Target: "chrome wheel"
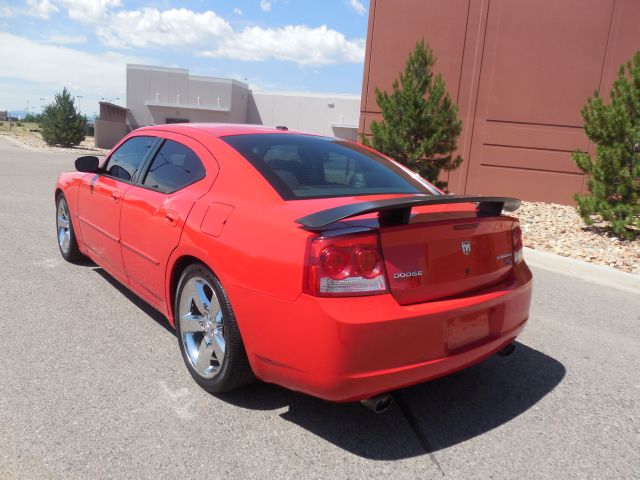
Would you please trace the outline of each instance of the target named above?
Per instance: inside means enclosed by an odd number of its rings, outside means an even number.
[[[199,276],[192,276],[186,283],[182,289],[180,295],[178,313],[179,328],[185,355],[194,371],[200,376],[207,379],[215,377],[220,370],[224,360],[225,354],[224,320],[219,301],[214,289],[207,280]]]
[[[57,212],[57,230],[59,247],[64,255],[68,255],[71,247],[71,240],[70,219],[68,207],[65,198],[61,197],[58,203]]]

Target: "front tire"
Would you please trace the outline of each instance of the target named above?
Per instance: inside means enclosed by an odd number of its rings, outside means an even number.
[[[233,390],[252,382],[254,377],[248,361],[242,340],[232,308],[223,287],[209,268],[199,263],[194,263],[185,269],[177,285],[174,310],[175,314],[175,323],[179,347],[184,361],[192,377],[205,390],[212,393],[221,393]]]
[[[83,259],[84,255],[80,252],[73,227],[67,201],[63,193],[59,193],[56,199],[56,220],[58,244],[62,256],[66,261],[75,262]]]

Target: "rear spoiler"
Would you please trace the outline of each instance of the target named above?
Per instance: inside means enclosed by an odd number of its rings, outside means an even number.
[[[477,211],[480,216],[500,216],[503,209],[507,211],[514,211],[520,207],[521,201],[515,198],[462,195],[412,195],[414,196],[386,199],[345,205],[328,209],[299,218],[295,221],[310,230],[319,230],[334,222],[356,216],[378,212],[381,226],[387,226],[405,224],[409,222],[412,207],[461,203],[478,203]]]

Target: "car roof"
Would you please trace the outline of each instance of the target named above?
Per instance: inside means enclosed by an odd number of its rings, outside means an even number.
[[[154,131],[162,131],[180,133],[191,135],[199,133],[205,133],[210,134],[216,137],[221,137],[231,135],[254,134],[276,133],[283,134],[292,133],[314,135],[309,133],[279,128],[260,125],[242,124],[210,123],[177,123],[173,124],[157,125],[138,128],[135,132]]]

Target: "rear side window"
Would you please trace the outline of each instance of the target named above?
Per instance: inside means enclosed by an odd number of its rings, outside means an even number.
[[[165,140],[164,144],[159,149],[150,166],[142,183],[146,187],[154,189],[164,193],[171,193],[187,186],[205,177],[205,169],[202,163],[196,154],[189,148],[177,142],[170,140]]]
[[[244,156],[271,184],[285,200],[298,199],[397,193],[408,193],[434,194],[427,182],[407,172],[392,162],[356,144],[337,139],[295,134],[250,134],[221,137],[222,139]]]
[[[126,181],[132,181],[133,177],[141,167],[145,158],[158,139],[154,137],[138,136],[128,140],[119,147],[110,157],[105,168],[105,173],[110,176]]]

